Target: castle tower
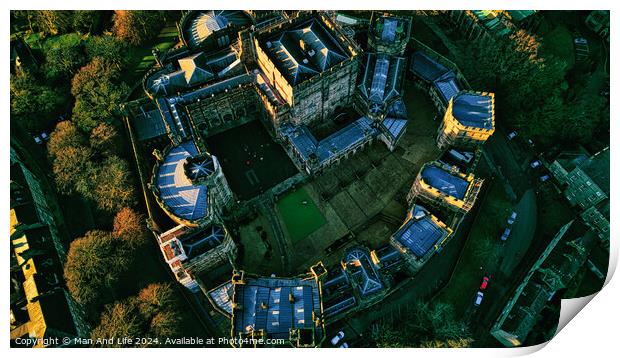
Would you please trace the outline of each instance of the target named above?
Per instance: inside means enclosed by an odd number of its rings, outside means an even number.
[[[220,165],[216,157],[208,153],[204,153],[189,157],[184,165],[185,174],[190,181],[195,185],[205,185],[208,189],[209,201],[216,211],[220,215],[233,204],[233,194]]]
[[[462,148],[474,148],[481,145],[494,133],[495,127],[494,94],[486,92],[461,91],[450,99],[441,125],[438,132],[437,141],[437,145],[441,149],[451,146]]]

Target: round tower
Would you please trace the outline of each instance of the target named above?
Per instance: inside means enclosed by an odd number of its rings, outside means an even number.
[[[208,189],[208,194],[210,202],[215,211],[221,214],[232,205],[234,201],[233,194],[222,170],[218,160],[215,156],[208,153],[203,153],[187,158],[184,168],[185,172],[188,179],[195,185],[205,185]]]

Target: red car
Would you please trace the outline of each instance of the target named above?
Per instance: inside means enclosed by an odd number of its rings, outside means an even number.
[[[485,276],[485,278],[484,276],[481,284],[480,289],[481,290],[487,289],[486,288],[490,279],[489,277]]]

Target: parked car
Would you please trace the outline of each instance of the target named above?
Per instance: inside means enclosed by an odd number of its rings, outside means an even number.
[[[41,138],[45,141],[48,141],[49,140],[49,136],[46,132],[42,132],[41,134]]]
[[[343,331],[339,331],[331,340],[331,344],[335,346],[343,339],[345,335]]]
[[[39,137],[41,136],[36,135],[34,136],[33,137],[33,138],[37,145],[38,144],[42,144],[43,142],[41,138]]]
[[[483,292],[479,291],[478,291],[476,295],[475,302],[474,300],[474,305],[477,307],[481,305],[484,296]]]
[[[512,132],[507,135],[508,140],[511,140],[515,138],[518,134],[517,130]]]
[[[526,140],[530,147],[534,147],[535,146],[534,142],[530,139],[528,139]]]
[[[503,233],[501,237],[502,242],[503,241],[506,241],[508,238],[510,234],[511,230],[510,228],[506,228]]]
[[[508,220],[508,224],[511,225],[515,222],[517,217],[517,213],[514,211],[513,210]]]
[[[546,174],[546,175],[541,176],[539,179],[540,182],[545,182],[550,179],[550,175]]]
[[[488,283],[490,279],[488,276],[484,276],[486,277],[483,277],[482,284],[481,282],[480,290],[485,290],[488,285]]]
[[[530,163],[531,168],[535,168],[534,169],[538,167],[542,164],[540,160],[535,160]]]
[[[349,348],[349,347],[348,343],[344,342],[343,344],[338,347],[340,348]]]

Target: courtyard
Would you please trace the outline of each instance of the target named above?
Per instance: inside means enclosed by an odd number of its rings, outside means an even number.
[[[326,220],[317,207],[312,199],[303,188],[302,188],[288,194],[279,200],[277,204],[278,209],[284,221],[287,230],[294,244],[302,240],[325,224]]]
[[[218,159],[228,182],[232,190],[240,200],[250,199],[264,192],[275,185],[298,173],[298,171],[281,146],[273,141],[270,135],[259,120],[255,120],[246,124],[213,136],[206,139],[211,153],[215,155]]]

